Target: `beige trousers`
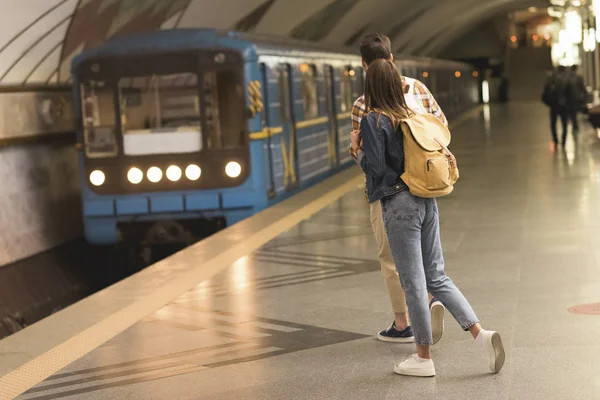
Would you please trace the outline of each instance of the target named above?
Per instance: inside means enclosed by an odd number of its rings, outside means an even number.
[[[378,257],[380,262],[382,275],[384,279],[390,299],[394,313],[407,313],[407,306],[404,292],[401,285],[399,276],[393,260],[384,223],[380,201],[370,204],[370,216],[371,224],[378,247]]]

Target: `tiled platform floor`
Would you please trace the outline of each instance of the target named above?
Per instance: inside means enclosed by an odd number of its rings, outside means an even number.
[[[85,398],[94,399],[501,399],[585,400],[600,399],[600,317],[568,313],[569,306],[600,301],[600,144],[594,132],[586,126],[576,144],[570,139],[565,151],[550,151],[546,109],[536,104],[513,104],[488,108],[480,116],[454,129],[452,146],[459,163],[461,177],[454,194],[440,200],[442,235],[448,272],[472,304],[485,326],[501,332],[509,356],[503,372],[491,376],[468,334],[463,333],[447,313],[445,337],[433,350],[438,376],[432,379],[407,378],[393,375],[393,364],[415,351],[413,346],[378,342],[372,336],[391,322],[390,307],[380,274],[365,199],[357,189],[210,280],[206,281],[29,391],[21,399]]]

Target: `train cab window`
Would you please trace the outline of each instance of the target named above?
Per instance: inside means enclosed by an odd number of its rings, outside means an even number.
[[[86,156],[89,158],[103,158],[116,156],[118,151],[118,146],[116,138],[116,123],[114,103],[114,85],[101,81],[92,81],[81,85],[82,103],[82,117]]]
[[[315,66],[306,64],[300,64],[301,80],[301,93],[303,102],[304,118],[306,120],[314,119],[318,117],[319,113],[318,104],[316,70]]]
[[[356,72],[350,68],[345,68],[340,69],[340,112],[343,113],[350,112],[352,108],[353,100],[353,93],[351,85],[351,80],[350,75]]]
[[[123,150],[126,155],[172,154],[199,152],[202,148],[202,139],[197,75],[190,73],[123,78],[119,82],[120,109],[123,138]]]
[[[243,147],[246,142],[246,104],[242,72],[237,70],[222,70],[213,72],[205,72],[204,77],[204,86],[203,90],[205,113],[205,118],[207,129],[207,142],[208,148],[232,148]]]

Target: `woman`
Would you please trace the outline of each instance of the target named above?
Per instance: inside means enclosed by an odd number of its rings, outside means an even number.
[[[497,374],[504,364],[505,356],[500,335],[493,331],[483,330],[474,312],[465,297],[445,274],[439,227],[438,209],[435,199],[418,198],[410,194],[406,185],[400,178],[404,170],[403,136],[399,126],[401,120],[406,118],[413,112],[407,107],[403,92],[400,73],[391,61],[379,60],[371,64],[367,70],[365,88],[365,100],[368,113],[361,121],[360,130],[352,133],[352,149],[359,164],[367,176],[367,189],[370,203],[381,200],[383,216],[392,253],[406,297],[409,313],[412,321],[417,353],[394,367],[397,374],[415,376],[435,376],[435,370],[430,351],[432,337],[428,298],[428,291],[446,307],[464,330],[470,332],[488,360],[490,369]]]

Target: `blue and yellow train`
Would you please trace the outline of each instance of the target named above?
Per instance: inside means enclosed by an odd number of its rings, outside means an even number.
[[[260,38],[237,33],[200,29],[161,31],[114,39],[75,58],[72,65],[75,109],[77,118],[85,234],[88,241],[95,244],[113,244],[125,238],[147,242],[176,241],[189,236],[189,227],[193,221],[217,220],[230,225],[259,211],[351,164],[348,147],[351,128],[350,115],[353,102],[362,92],[364,75],[359,55],[310,44]],[[477,80],[470,66],[456,62],[405,57],[396,61],[404,75],[420,78],[433,92],[446,113],[452,114],[472,106],[477,100]]]

